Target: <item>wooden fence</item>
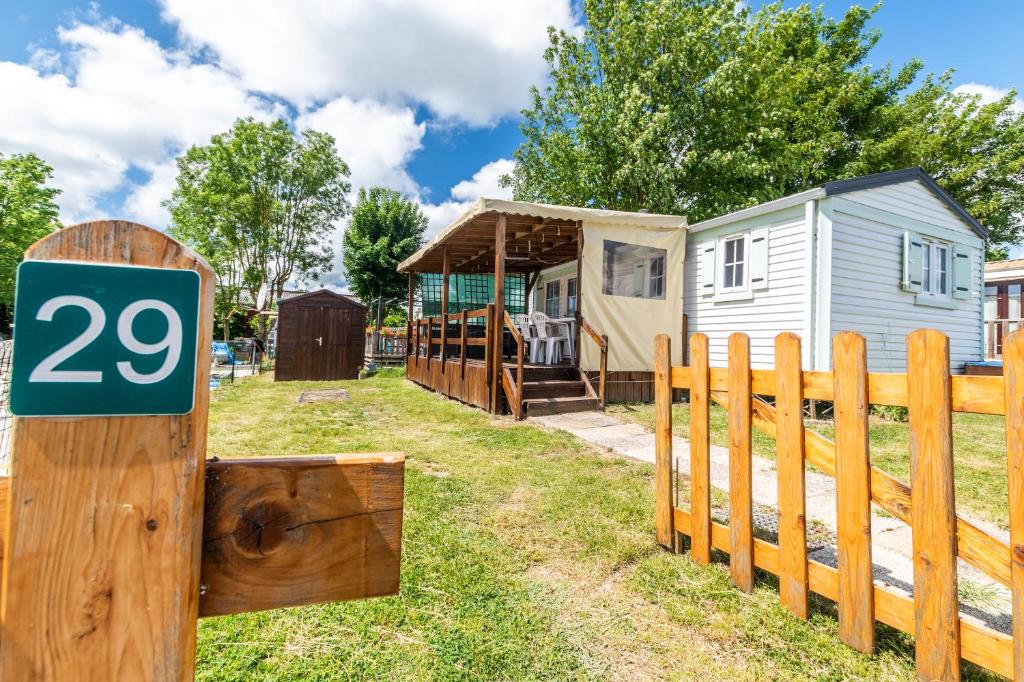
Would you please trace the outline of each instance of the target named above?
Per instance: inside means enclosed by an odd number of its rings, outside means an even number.
[[[727,368],[709,368],[707,336],[697,333],[690,340],[689,367],[671,367],[669,337],[659,336],[655,344],[656,436],[656,519],[658,543],[677,550],[680,533],[689,537],[692,559],[707,564],[713,547],[729,554],[731,581],[742,591],[752,590],[754,566],[778,575],[781,604],[798,617],[807,618],[809,591],[837,602],[841,640],[863,652],[874,652],[876,620],[914,636],[919,679],[959,679],[961,657],[1010,678],[1024,679],[1024,331],[1003,340],[1004,377],[950,376],[948,338],[935,330],[920,330],[908,335],[907,374],[867,374],[865,338],[848,331],[833,338],[833,372],[802,371],[799,336],[783,333],[775,341],[775,370],[751,370],[748,336],[738,332],[729,337]],[[951,412],[1006,415],[1010,545],[993,537],[955,512]],[[871,502],[912,527],[913,597],[907,597],[872,580]],[[960,618],[957,587],[957,556],[1013,591],[1012,637]],[[804,476],[806,462],[836,479],[838,569],[807,558]],[[868,415],[871,404],[905,406],[909,412],[911,478],[909,486],[869,464]],[[752,427],[776,438],[778,489],[778,544],[753,538],[751,434]],[[728,409],[729,471],[729,525],[711,519],[709,406],[713,402]],[[671,389],[690,389],[690,507],[680,509],[673,502]],[[804,428],[802,408],[804,400],[835,401],[835,442]]]

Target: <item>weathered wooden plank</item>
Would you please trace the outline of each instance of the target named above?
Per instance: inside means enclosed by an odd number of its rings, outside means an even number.
[[[492,360],[491,411],[497,414],[501,409],[501,394],[503,354],[503,335],[505,311],[505,260],[507,215],[499,214],[497,218],[494,247],[495,252],[494,279],[494,295],[493,310],[489,325],[492,329],[494,349],[491,356]]]
[[[776,441],[779,518],[778,525],[780,599],[783,605],[796,616],[806,619],[808,614],[807,557],[805,509],[805,484],[803,404],[800,337],[790,332],[775,337],[775,356],[778,384]]]
[[[874,618],[872,557],[871,553],[870,468],[868,446],[868,403],[866,345],[864,338],[858,334],[844,331],[833,338],[836,475],[837,538],[839,586],[838,605],[841,640],[866,654],[874,651]]]
[[[1011,562],[1012,632],[1014,641],[1013,662],[1013,679],[1024,680],[1024,331],[1018,331],[1003,340],[1003,376],[1005,383],[1007,467]]]
[[[728,417],[730,497],[730,575],[733,583],[741,590],[749,593],[753,588],[753,538],[752,493],[750,358],[749,336],[738,332],[730,335],[728,343],[729,373],[729,402]]]
[[[711,502],[710,473],[709,370],[709,339],[704,333],[696,333],[690,338],[691,377],[690,400],[690,445],[691,511],[693,522],[691,537],[691,556],[697,563],[708,564],[711,558]]]
[[[4,563],[3,623],[9,624],[0,643],[0,679],[74,680],[192,680],[194,665],[207,419],[214,277],[204,260],[159,231],[124,221],[99,221],[67,227],[37,242],[25,255],[31,260],[68,260],[192,270],[200,275],[200,316],[193,410],[189,415],[103,418],[15,418],[10,509]]]
[[[915,641],[917,675],[919,680],[960,680],[960,642],[956,563],[956,541],[950,400],[949,347],[947,336],[935,330],[922,329],[909,334],[907,342],[912,509],[927,513],[912,513],[912,537],[914,564]]]
[[[961,654],[963,658],[1009,678],[1013,676],[1013,640],[1007,635],[961,619]],[[914,635],[914,608],[912,599],[875,584],[873,594],[876,607],[875,615],[879,621],[909,634]],[[808,569],[810,590],[833,601],[837,599],[839,591],[838,571],[831,567],[810,559]],[[779,548],[769,543],[755,538],[754,556],[756,565],[766,571],[777,573]],[[712,543],[715,548],[728,553],[729,547],[729,528],[716,522],[712,528]],[[684,510],[676,508],[674,512],[674,524],[677,532],[686,534],[690,533],[690,514]]]
[[[952,411],[959,412],[1000,415],[1004,414],[1003,378],[998,376],[976,376],[958,375],[952,377]],[[868,399],[871,404],[879,405],[908,406],[907,374],[871,373],[868,377]],[[832,372],[808,371],[803,373],[803,388],[805,399],[835,400]],[[775,370],[752,369],[752,391],[755,395],[772,396],[777,392]],[[710,373],[710,383],[712,391],[727,391],[728,375],[726,368],[711,368]],[[672,376],[673,388],[689,388],[689,378],[688,367],[673,367]]]
[[[676,547],[675,534],[672,527],[672,407],[669,371],[671,366],[671,343],[668,335],[660,334],[655,337],[654,351],[655,396],[655,467],[656,535],[658,543],[667,549],[674,551]]]
[[[200,616],[212,616],[300,605],[380,596],[397,593],[399,583],[404,473],[404,456],[396,453],[310,457],[229,459],[212,462],[207,465]]]

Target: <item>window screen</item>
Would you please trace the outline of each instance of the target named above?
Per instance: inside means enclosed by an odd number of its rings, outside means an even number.
[[[493,301],[494,287],[494,274],[476,273],[457,273],[450,275],[448,313],[453,314],[466,310],[474,310],[484,308]],[[437,273],[428,273],[420,275],[422,313],[423,317],[436,317],[441,315],[441,299],[443,276]],[[509,314],[520,314],[526,312],[526,278],[524,274],[506,274],[505,283],[505,307]]]
[[[603,250],[603,293],[609,295],[656,299],[665,299],[665,263],[667,250],[645,246],[605,240]]]

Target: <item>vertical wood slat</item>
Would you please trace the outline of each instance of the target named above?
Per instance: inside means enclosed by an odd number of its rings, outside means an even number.
[[[915,643],[917,675],[919,680],[960,680],[960,641],[956,562],[956,524],[951,431],[951,385],[949,367],[949,344],[946,336],[937,330],[923,329],[909,334],[907,342],[908,404],[910,431],[912,534],[914,565]]]
[[[751,431],[751,382],[749,337],[745,333],[737,332],[730,335],[728,341],[728,381],[729,403],[728,418],[730,497],[730,576],[734,586],[746,592],[753,590],[753,545]]]
[[[1013,663],[1014,679],[1024,680],[1024,331],[1017,331],[1003,341],[1003,364],[1005,407],[1009,517],[1011,560],[1012,632],[1014,647]]]
[[[465,380],[466,365],[467,335],[468,311],[464,309],[461,311],[460,330],[460,366],[461,378]]]
[[[873,653],[875,644],[873,582],[871,544],[870,473],[868,442],[868,414],[866,345],[863,337],[853,332],[843,332],[833,337],[835,443],[836,461],[837,541],[839,583],[838,604],[840,637],[845,643],[865,653]]]
[[[808,615],[808,575],[805,508],[805,451],[803,413],[803,396],[800,337],[795,334],[785,333],[777,336],[775,342],[775,354],[777,385],[776,407],[778,415],[776,437],[778,497],[779,518],[778,523],[778,543],[780,551],[779,579],[780,599],[785,608],[798,617],[806,619]]]
[[[674,551],[676,547],[676,540],[673,528],[672,493],[671,489],[672,467],[672,428],[671,343],[668,335],[660,334],[655,339],[654,359],[655,387],[655,456],[656,532],[657,541],[665,548]]]
[[[710,473],[710,435],[709,412],[710,396],[709,341],[704,333],[696,333],[690,339],[690,432],[691,524],[691,556],[698,564],[708,564],[711,559]]]

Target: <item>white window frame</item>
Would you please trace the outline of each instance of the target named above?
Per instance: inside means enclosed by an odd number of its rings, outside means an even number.
[[[751,232],[746,232],[729,234],[720,238],[716,245],[715,301],[741,300],[751,298],[752,294],[750,289],[751,263]],[[727,242],[742,240],[743,246],[743,274],[741,284],[729,287],[725,287],[726,249]]]
[[[946,301],[952,299],[953,274],[952,269],[953,245],[948,242],[922,236],[922,278],[921,291],[918,296],[938,300]],[[940,287],[943,270],[946,277],[945,288]],[[941,259],[942,269],[936,266],[940,261],[940,250],[946,252]]]
[[[665,299],[667,274],[666,270],[667,254],[651,254],[646,257],[644,261],[645,272],[644,273],[644,279],[645,297],[648,299],[660,300]],[[659,260],[661,261],[661,273],[657,278],[652,277],[651,272],[652,263]],[[661,280],[661,294],[656,294],[653,286],[655,279]]]
[[[550,317],[560,317],[563,309],[563,291],[562,282],[564,278],[552,278],[544,282],[543,312]],[[549,298],[548,293],[549,287],[554,284],[558,284],[557,303],[557,311],[553,316],[549,310],[549,302],[556,299],[553,297]]]

